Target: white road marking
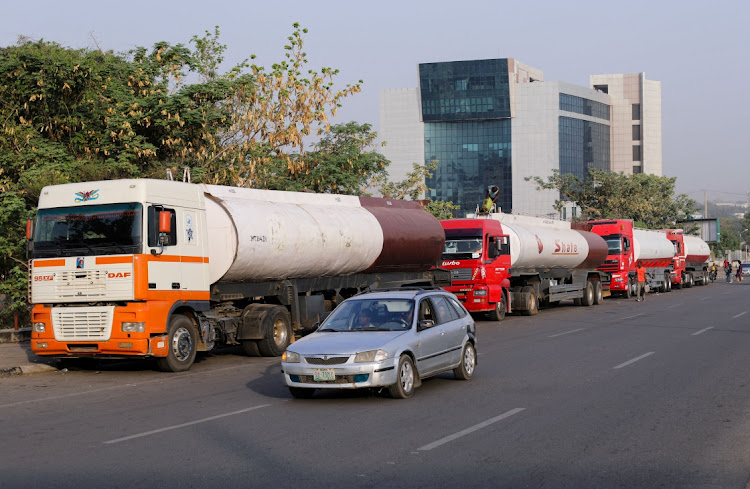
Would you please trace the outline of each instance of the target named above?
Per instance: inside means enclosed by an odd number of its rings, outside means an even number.
[[[209,421],[239,414],[265,407],[269,406],[271,404],[264,404],[232,412],[209,417],[189,422],[162,428],[150,431],[132,435],[104,442],[104,444],[112,444],[137,438],[176,429],[201,423]]]
[[[682,305],[682,303],[677,303],[679,304],[675,304],[671,306],[668,306],[667,309],[673,308]]]
[[[416,450],[423,451],[427,451],[435,448],[461,437],[481,429],[501,420],[505,419],[522,411],[526,408],[516,408],[500,415],[461,431],[443,438],[434,442],[419,448]]]
[[[584,328],[580,328],[578,329],[572,330],[557,334],[548,336],[550,338],[552,338],[568,334],[584,330]]]
[[[621,318],[621,320],[624,320],[633,318],[645,315],[645,313],[642,313],[638,314]]]
[[[713,329],[713,327],[708,327],[701,330],[691,334],[692,335],[697,335],[707,331],[711,329]]]
[[[734,318],[731,319],[735,319],[740,317],[746,314],[748,312],[746,311],[743,312],[732,317]]]
[[[703,301],[711,299],[711,297],[704,297],[699,300]]]
[[[655,353],[656,352],[649,352],[647,353],[642,355],[638,357],[632,359],[614,367],[612,368],[615,369],[619,369],[633,363],[649,356]]]

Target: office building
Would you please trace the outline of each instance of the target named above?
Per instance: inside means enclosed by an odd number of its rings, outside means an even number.
[[[661,99],[659,82],[648,81],[643,74],[591,76],[591,88],[566,83],[544,81],[543,72],[510,58],[419,64],[419,89],[384,90],[381,96],[381,138],[388,143],[382,152],[392,161],[389,171],[393,180],[411,170],[413,161],[439,160],[438,169],[426,183],[430,190],[427,197],[434,200],[452,201],[460,206],[459,216],[474,211],[489,184],[502,188],[498,204],[504,211],[546,216],[554,213],[553,204],[560,194],[551,190],[539,190],[527,177],[548,177],[554,169],[584,178],[590,168],[628,172],[642,172],[661,175]]]

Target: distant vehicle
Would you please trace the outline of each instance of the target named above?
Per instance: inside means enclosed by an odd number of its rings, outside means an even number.
[[[742,275],[745,276],[750,276],[750,263],[748,262],[744,262],[746,263],[742,263]]]
[[[477,362],[475,324],[470,314],[453,295],[441,289],[403,288],[384,291],[363,292],[344,301],[329,315],[316,331],[291,344],[282,355],[282,369],[285,381],[292,395],[297,398],[311,398],[316,389],[341,389],[374,388],[386,389],[393,398],[409,398],[424,378],[451,370],[457,379],[468,380],[472,378]]]

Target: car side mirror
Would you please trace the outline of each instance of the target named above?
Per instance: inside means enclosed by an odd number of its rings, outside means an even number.
[[[435,324],[433,320],[430,320],[424,319],[419,321],[419,329],[421,330],[430,328],[434,326]]]

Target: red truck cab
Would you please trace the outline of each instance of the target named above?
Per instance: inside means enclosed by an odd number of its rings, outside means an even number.
[[[452,286],[444,288],[454,294],[463,303],[467,310],[473,313],[489,312],[492,320],[501,320],[510,309],[510,301],[508,296],[510,269],[510,245],[508,235],[504,233],[500,222],[490,219],[454,219],[441,221],[446,237],[445,247],[441,258],[441,268],[451,270]]]
[[[596,220],[586,222],[592,226],[591,231],[600,236],[606,241],[608,248],[607,260],[597,269],[604,272],[609,279],[609,290],[614,293],[621,293],[628,296],[630,289],[631,274],[635,272],[635,266],[633,240],[633,223],[629,220]]]
[[[679,288],[683,286],[686,277],[685,272],[685,259],[686,257],[684,241],[684,236],[681,230],[671,229],[663,230],[667,235],[667,237],[673,244],[675,248],[675,254],[672,260],[673,269],[671,273],[671,278],[672,284]]]

